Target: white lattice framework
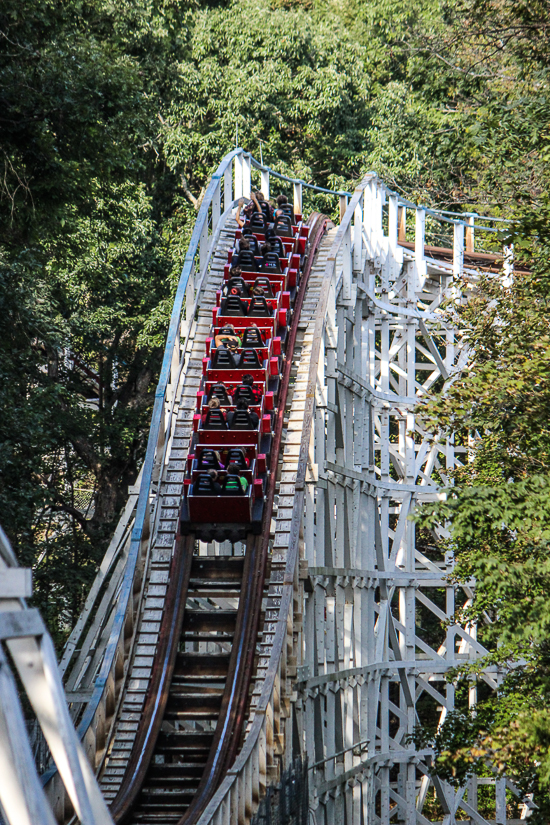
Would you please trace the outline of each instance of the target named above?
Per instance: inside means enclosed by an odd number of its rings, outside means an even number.
[[[415,243],[410,251],[397,243],[407,207],[372,174],[357,188],[335,240],[326,265],[323,319],[317,331],[318,349],[314,418],[310,439],[304,529],[304,552],[308,563],[304,611],[303,663],[299,671],[298,711],[310,770],[316,823],[407,823],[464,819],[486,823],[478,811],[478,783],[491,786],[484,794],[483,809],[492,808],[491,822],[506,823],[506,791],[516,791],[506,779],[472,779],[460,791],[430,775],[432,750],[416,750],[412,736],[418,723],[443,721],[455,702],[455,685],[445,679],[449,670],[487,653],[476,637],[476,626],[454,624],[455,611],[471,603],[471,587],[456,587],[448,580],[453,568],[452,553],[443,554],[436,541],[422,540],[412,516],[418,504],[435,500],[468,449],[443,436],[427,437],[417,405],[433,391],[441,391],[464,366],[467,353],[441,306],[456,297],[456,279],[464,274],[464,223],[451,221],[454,249],[447,262],[426,256],[425,240],[426,209],[415,208]],[[487,667],[480,678],[494,690],[502,676],[495,667]],[[474,679],[468,692],[471,707],[476,701],[477,687]]]

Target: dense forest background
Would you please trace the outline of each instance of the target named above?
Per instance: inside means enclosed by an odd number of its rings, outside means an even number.
[[[476,576],[480,584],[468,618],[492,619],[479,631],[495,662],[516,662],[497,699],[482,692],[475,717],[465,707],[469,674],[458,674],[457,711],[439,732],[418,733],[434,742],[439,755],[438,771],[455,782],[471,771],[486,772],[488,757],[537,797],[540,822],[548,822],[547,789],[550,782],[549,507],[550,499],[550,341],[548,325],[550,228],[549,182],[550,136],[550,8],[547,0],[289,0],[26,0],[2,0],[0,22],[0,518],[22,563],[34,568],[36,597],[59,645],[71,627],[141,461],[174,288],[205,183],[222,156],[233,147],[237,125],[242,146],[275,168],[330,187],[350,187],[370,168],[411,199],[444,208],[474,210],[515,219],[507,240],[530,271],[506,289],[487,278],[459,319],[472,344],[473,366],[447,397],[434,402],[429,414],[457,434],[480,434],[474,460],[456,476],[453,498],[423,519],[448,518],[460,577]]]

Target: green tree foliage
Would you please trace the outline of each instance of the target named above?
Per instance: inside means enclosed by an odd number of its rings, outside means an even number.
[[[158,368],[172,285],[181,255],[173,224],[180,200],[172,175],[154,150],[156,101],[136,53],[149,54],[145,32],[151,10],[131,8],[142,29],[127,15],[125,28],[120,23],[123,9],[37,0],[23,9],[19,3],[4,3],[0,15],[0,87],[2,180],[0,190],[0,339],[2,348],[0,482],[0,515],[23,562],[35,566],[38,603],[52,619],[52,630],[61,632],[73,619],[85,587],[137,471],[145,440],[154,379]],[[81,505],[93,494],[92,508]]]
[[[449,520],[460,581],[475,575],[479,588],[466,618],[480,620],[480,635],[494,662],[513,665],[497,697],[482,692],[476,717],[465,711],[469,673],[458,674],[457,709],[437,734],[438,770],[457,781],[472,771],[485,772],[488,755],[526,790],[538,791],[550,781],[548,613],[544,607],[549,575],[547,511],[550,494],[548,403],[550,394],[548,316],[550,234],[549,179],[548,13],[546,0],[412,0],[404,5],[384,0],[120,0],[30,0],[26,4],[5,0],[0,11],[0,516],[24,564],[34,566],[38,600],[60,642],[72,622],[141,462],[169,311],[186,243],[209,175],[236,140],[277,169],[327,186],[348,187],[371,168],[408,196],[440,207],[466,207],[514,217],[515,255],[526,271],[506,290],[495,279],[483,278],[468,303],[455,310],[472,347],[473,365],[445,398],[435,399],[427,411],[434,427],[445,426],[459,439],[475,437],[475,459],[455,475],[455,487],[446,502],[422,515],[427,528],[435,517]]]
[[[489,759],[509,776],[513,776],[525,792],[535,792],[539,809],[533,821],[546,821],[550,810],[546,788],[550,785],[550,677],[548,591],[550,583],[550,529],[547,515],[550,503],[550,431],[548,425],[550,381],[550,340],[548,335],[549,249],[546,232],[527,216],[516,228],[517,249],[530,248],[530,272],[518,273],[510,287],[504,289],[499,279],[483,277],[464,305],[453,310],[472,347],[468,371],[452,385],[448,394],[429,403],[426,411],[432,427],[444,426],[464,443],[468,433],[474,439],[470,463],[454,472],[454,485],[445,502],[424,508],[421,519],[425,528],[442,519],[451,526],[450,548],[455,552],[457,581],[477,580],[473,605],[456,616],[459,621],[478,623],[478,637],[491,653],[488,657],[456,675],[465,688],[471,674],[480,673],[485,663],[502,666],[505,679],[497,694],[481,692],[475,716],[468,711],[467,690],[435,738],[441,775],[461,781],[470,771],[485,773]]]

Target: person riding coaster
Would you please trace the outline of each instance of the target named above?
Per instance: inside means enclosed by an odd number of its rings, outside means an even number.
[[[215,347],[223,346],[225,345],[229,348],[237,348],[241,346],[242,338],[237,334],[233,324],[227,324],[220,328],[220,329],[215,336],[214,343]]]
[[[242,228],[247,220],[249,220],[255,212],[264,216],[267,222],[273,221],[273,208],[269,202],[265,200],[263,193],[259,190],[255,191],[253,189],[250,193],[250,198],[249,203],[245,206],[245,198],[240,198],[235,218],[238,226]],[[241,211],[242,213],[244,217],[241,217]]]
[[[227,475],[223,487],[223,493],[226,495],[242,495],[246,494],[249,485],[247,479],[240,474],[240,467],[236,464],[232,463],[227,466]]]

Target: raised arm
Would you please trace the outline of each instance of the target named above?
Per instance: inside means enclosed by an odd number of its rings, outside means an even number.
[[[251,191],[250,193],[250,197],[253,201],[259,213],[263,215],[262,210],[258,201],[256,197],[255,191]]]
[[[244,204],[244,200],[242,197],[239,201],[235,217],[238,226],[241,228],[245,225],[245,221],[241,216],[241,211]]]

